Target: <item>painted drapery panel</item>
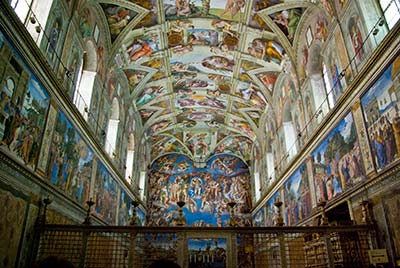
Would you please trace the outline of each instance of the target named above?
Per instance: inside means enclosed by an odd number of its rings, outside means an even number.
[[[99,217],[108,223],[108,224],[115,225],[116,221],[116,213],[118,198],[117,200],[118,190],[118,184],[110,174],[102,163],[98,161],[94,190],[95,213]]]
[[[400,103],[400,89],[399,85],[400,79],[400,56],[398,56],[385,70],[361,99],[362,106],[370,141],[371,149],[375,164],[379,171],[400,157]]]
[[[308,178],[306,165],[303,163],[289,178],[285,183],[284,186],[285,220],[286,225],[295,225],[299,221],[303,219],[309,215],[311,211],[311,196]]]
[[[317,201],[321,200],[325,200],[329,201],[348,189],[361,182],[364,177],[364,168],[362,163],[361,154],[352,113],[349,113],[332,129],[322,142],[312,154],[312,162],[315,188]]]
[[[232,199],[237,203],[235,210],[235,214],[240,225],[250,225],[250,217],[249,212],[251,207],[250,186],[250,177],[248,169],[245,163],[235,156],[227,155],[218,155],[211,158],[203,168],[195,167],[190,159],[185,156],[177,154],[170,154],[162,157],[155,161],[152,166],[152,171],[149,177],[149,197],[148,201],[149,213],[148,223],[151,225],[173,225],[177,216],[177,208],[176,201],[183,200],[187,203],[183,209],[188,225],[197,226],[226,226],[229,219],[229,209],[227,203]]]
[[[50,151],[49,177],[52,184],[55,185],[74,200],[84,205],[89,198],[89,194],[93,160],[93,152],[74,128],[71,123],[60,110],[58,113]]]

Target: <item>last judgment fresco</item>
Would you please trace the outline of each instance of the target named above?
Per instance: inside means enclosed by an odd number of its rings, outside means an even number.
[[[247,165],[237,157],[225,154],[215,156],[209,159],[205,167],[196,167],[190,159],[183,155],[177,154],[169,154],[161,157],[152,164],[152,170],[149,176],[149,196],[148,203],[149,213],[148,224],[153,226],[174,225],[176,217],[178,216],[177,208],[177,201],[183,200],[186,204],[183,209],[188,226],[227,226],[229,218],[229,208],[227,203],[233,199],[237,203],[234,209],[236,220],[239,226],[250,225],[251,220],[249,214],[251,206],[250,174]]]

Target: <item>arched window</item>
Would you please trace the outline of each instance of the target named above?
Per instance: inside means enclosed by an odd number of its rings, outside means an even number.
[[[74,98],[73,100],[75,105],[87,121],[88,117],[88,112],[90,107],[93,90],[95,80],[97,73],[96,74],[97,66],[97,62],[96,45],[90,39],[86,42],[84,58],[82,62],[79,67],[78,77],[76,78],[77,83],[75,86]]]
[[[132,183],[133,167],[134,161],[135,143],[135,138],[133,133],[132,132],[129,136],[128,147],[126,162],[126,166],[125,179],[130,183]]]
[[[397,0],[380,0],[379,2],[383,11],[389,29],[392,29],[396,24],[400,18],[400,2]]]
[[[145,197],[145,189],[146,175],[146,171],[141,171],[140,173],[139,182],[139,186],[140,196],[143,201]]]
[[[12,9],[14,9],[14,11],[21,21],[24,23],[26,22],[29,12],[32,7],[33,1],[31,0],[11,0],[10,4]]]
[[[256,161],[255,159],[254,164],[254,179],[255,197],[255,201],[257,202],[261,197],[261,186],[259,166],[257,159]]]
[[[16,14],[22,22],[26,27],[28,31],[37,44],[41,44],[40,43],[43,37],[43,28],[39,32],[40,27],[45,28],[48,21],[50,11],[52,7],[53,0],[11,0],[10,4]]]
[[[294,124],[292,119],[291,110],[289,103],[287,102],[284,107],[283,114],[283,124],[282,122],[283,127],[285,144],[286,149],[286,153],[288,156],[287,160],[289,161],[291,159],[297,154],[297,144],[296,139],[297,137]]]
[[[106,139],[105,149],[108,154],[112,156],[114,155],[115,157],[116,151],[115,153],[117,139],[118,129],[120,119],[119,103],[117,99],[118,98],[114,98],[112,104],[111,110],[111,114],[110,118],[108,122],[107,132]]]
[[[275,179],[275,169],[274,162],[275,162],[274,158],[274,154],[272,152],[268,152],[266,155],[267,174],[268,180],[268,184],[271,184]]]
[[[331,109],[333,108],[335,104],[334,93],[334,87],[331,82],[329,78],[328,71],[326,67],[325,63],[323,63],[323,77],[325,85],[325,89],[328,99],[329,108]]]

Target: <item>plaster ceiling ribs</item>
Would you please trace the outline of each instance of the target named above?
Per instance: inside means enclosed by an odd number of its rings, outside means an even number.
[[[195,159],[200,156],[208,158],[214,154],[223,153],[235,154],[245,160],[251,159],[252,148],[256,139],[260,145],[264,136],[264,121],[276,107],[274,100],[281,90],[279,81],[286,79],[297,79],[294,48],[299,35],[298,30],[302,23],[303,16],[308,15],[307,8],[322,5],[308,1],[256,0],[195,0],[190,2],[186,0],[97,0],[97,9],[102,11],[107,25],[112,57],[109,62],[112,67],[122,69],[127,79],[132,106],[140,114],[142,121],[141,135],[145,134],[152,145],[152,160],[170,152],[179,152]]]

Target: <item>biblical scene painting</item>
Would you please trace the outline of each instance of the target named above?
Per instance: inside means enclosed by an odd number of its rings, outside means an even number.
[[[280,192],[278,191],[277,191],[270,197],[265,205],[266,215],[266,220],[265,225],[268,226],[272,226],[276,225],[277,211],[278,211],[276,205],[275,207],[275,202],[277,202],[282,201],[280,196]]]
[[[284,10],[270,15],[270,17],[287,37],[290,42],[293,42],[294,37],[299,23],[302,15],[304,11],[304,9],[300,8],[294,8],[292,9]]]
[[[189,268],[226,268],[227,248],[227,239],[223,238],[189,238],[188,241],[188,258]]]
[[[118,225],[125,226],[129,225],[130,221],[132,217],[132,198],[127,194],[125,190],[121,189],[119,204],[118,221]]]
[[[115,225],[116,221],[117,198],[118,192],[118,185],[114,179],[109,173],[105,167],[101,162],[98,162],[94,189],[94,197],[93,201],[95,202],[95,214],[108,223],[108,224]]]
[[[395,160],[399,158],[400,154],[400,74],[400,57],[398,56],[384,71],[377,80],[361,98],[361,102],[369,136],[371,149],[375,164],[377,169],[380,170],[384,168]]]
[[[227,20],[238,20],[244,15],[243,13],[246,2],[246,0],[180,0],[164,0],[164,9],[165,15],[168,20],[173,20],[181,18],[194,17],[221,18]]]
[[[346,19],[342,22],[343,28],[344,33],[343,33],[350,59],[353,59],[352,64],[353,70],[357,70],[367,57],[370,51],[369,40],[365,41],[367,32],[363,23],[360,13],[357,8],[355,1],[351,1],[345,16]]]
[[[265,226],[264,213],[264,208],[262,208],[258,210],[253,217],[253,226],[260,227]]]
[[[208,160],[204,167],[195,166],[193,162],[186,156],[178,154],[169,154],[161,157],[152,164],[152,170],[149,176],[149,196],[148,203],[149,213],[148,224],[153,226],[174,225],[178,216],[178,210],[177,201],[184,201],[185,205],[183,209],[188,226],[227,226],[229,219],[229,207],[227,203],[232,200],[236,202],[234,209],[235,219],[239,226],[250,225],[250,220],[249,213],[251,206],[250,175],[247,165],[237,157],[226,154],[214,156]]]
[[[50,148],[49,175],[51,183],[59,188],[74,200],[83,205],[89,200],[89,194],[93,160],[94,155],[93,152],[74,128],[71,123],[61,111],[59,111],[56,122],[52,141],[52,145]]]
[[[308,178],[307,172],[307,168],[304,162],[289,178],[284,185],[284,196],[285,210],[284,214],[285,218],[285,222],[287,226],[293,225],[305,218],[311,213],[311,196]]]
[[[3,50],[9,50],[13,55],[13,64],[8,67],[9,76],[4,77],[0,85],[0,139],[1,141],[0,148],[6,151],[18,159],[24,162],[28,167],[35,168],[38,159],[49,103],[50,97],[33,73],[21,62],[20,57],[8,43],[0,32],[0,39],[4,40],[0,52],[3,53]]]
[[[107,18],[107,20],[112,40],[114,41],[129,23],[138,13],[134,11],[124,7],[118,5],[108,4],[101,4]]]
[[[329,201],[338,196],[343,192],[356,185],[362,181],[364,177],[364,169],[354,121],[352,113],[350,113],[343,118],[327,136],[312,154],[312,161],[315,189],[317,202],[324,200]]]

